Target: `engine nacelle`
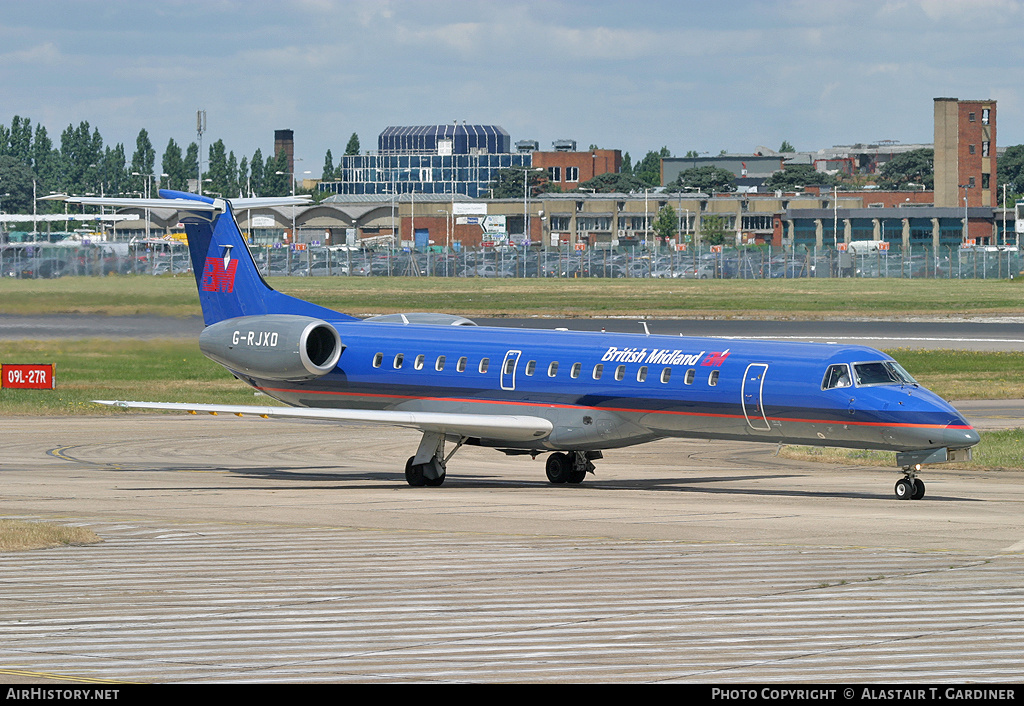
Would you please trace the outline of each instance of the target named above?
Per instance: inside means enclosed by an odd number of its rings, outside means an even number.
[[[344,348],[336,329],[323,320],[297,315],[262,315],[228,319],[209,326],[199,336],[199,346],[204,355],[232,370],[259,378],[278,380],[301,380],[323,376],[335,368]]]

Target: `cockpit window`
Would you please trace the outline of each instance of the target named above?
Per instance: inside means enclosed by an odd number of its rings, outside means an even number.
[[[853,364],[857,386],[904,384],[916,384],[916,380],[894,361],[879,361]]]
[[[853,385],[848,365],[844,364],[836,364],[828,367],[825,374],[822,384],[822,389],[826,390],[849,387]]]

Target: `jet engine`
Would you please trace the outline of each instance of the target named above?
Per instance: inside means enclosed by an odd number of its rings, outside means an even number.
[[[324,320],[298,315],[261,315],[228,319],[209,326],[199,335],[199,347],[204,355],[232,370],[257,378],[280,380],[301,380],[323,376],[335,368],[344,348],[336,329]]]

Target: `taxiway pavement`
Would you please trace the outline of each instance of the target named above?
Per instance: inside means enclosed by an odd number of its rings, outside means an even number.
[[[104,537],[97,545],[0,554],[0,681],[303,682],[909,682],[1018,681],[1023,677],[1024,611],[1019,578],[1024,568],[1024,485],[1021,473],[973,473],[940,467],[926,469],[927,497],[915,502],[893,496],[896,469],[806,463],[778,458],[773,445],[671,440],[609,453],[582,486],[550,486],[542,462],[475,447],[460,449],[441,488],[408,488],[401,473],[418,435],[388,428],[245,418],[117,413],[106,418],[0,418],[4,441],[0,465],[0,516],[83,524]]]

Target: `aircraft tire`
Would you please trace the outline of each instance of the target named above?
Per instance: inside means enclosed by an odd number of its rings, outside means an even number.
[[[903,478],[896,482],[894,490],[897,497],[902,500],[908,500],[912,498],[914,494],[914,486],[912,481],[907,478]]]
[[[919,478],[914,480],[914,490],[912,495],[912,499],[917,500],[923,498],[925,494],[925,485],[923,481]]]
[[[582,483],[585,479],[586,475],[586,471],[580,471],[572,470],[568,475],[566,482],[570,484],[578,484]]]
[[[422,466],[413,463],[415,457],[413,456],[407,460],[405,471],[405,475],[408,485],[415,487],[421,487],[427,484],[427,480],[424,476]]]
[[[566,454],[559,452],[555,452],[550,455],[546,462],[546,474],[549,481],[554,484],[563,484],[567,482],[572,472],[572,465],[570,457]]]
[[[429,487],[439,487],[444,483],[446,475],[441,475],[440,477],[432,479],[424,477],[424,484]]]

